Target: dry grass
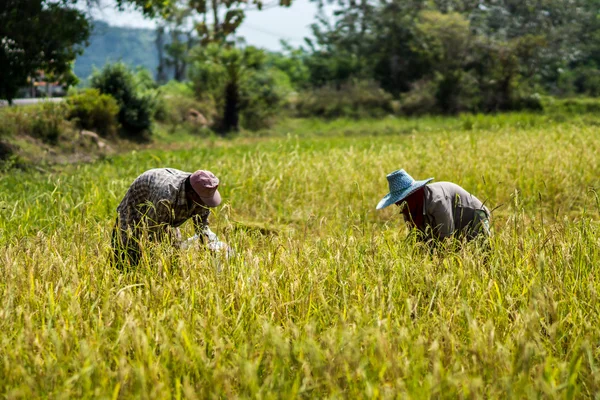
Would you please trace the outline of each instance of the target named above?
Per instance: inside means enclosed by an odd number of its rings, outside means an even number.
[[[525,122],[497,117],[498,123],[476,125],[448,120],[456,128],[446,129],[434,121],[421,120],[416,128],[407,129],[404,122],[371,124],[372,136],[336,131],[335,125],[322,125],[324,137],[298,132],[287,137],[187,143],[187,150],[144,150],[86,165],[69,167],[52,175],[16,173],[0,176],[0,297],[0,396],[8,398],[139,398],[334,397],[355,398],[428,397],[567,398],[592,397],[600,390],[598,276],[594,271],[600,261],[597,190],[600,185],[600,135],[595,127],[577,123]],[[238,250],[238,256],[228,262],[201,251],[177,253],[163,246],[148,246],[138,270],[124,274],[106,266],[115,208],[130,182],[143,170],[159,166],[212,169],[221,179],[224,204],[211,218],[213,229]],[[474,246],[431,255],[409,238],[394,210],[374,211],[375,204],[387,192],[385,174],[403,166],[415,177],[454,181],[495,207],[493,222],[495,236],[487,258]]]

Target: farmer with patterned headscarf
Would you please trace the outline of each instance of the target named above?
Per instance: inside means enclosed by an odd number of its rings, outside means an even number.
[[[134,180],[117,209],[118,215],[112,238],[112,243],[115,254],[115,262],[121,266],[128,261],[132,265],[138,265],[140,254],[139,241],[143,233],[147,231],[149,240],[158,240],[169,239],[177,247],[181,242],[181,234],[178,227],[191,217],[197,234],[207,238],[210,244],[219,243],[215,234],[209,229],[208,222],[210,208],[217,207],[222,201],[218,190],[219,180],[212,172],[203,170],[190,173],[171,168],[158,168],[146,171]]]
[[[440,182],[428,184],[433,178],[416,181],[402,168],[387,175],[390,191],[379,203],[376,208],[382,209],[394,204],[400,207],[405,220],[411,228],[416,229],[422,233],[420,237],[424,240],[436,239],[440,240],[448,237],[463,238],[471,240],[477,237],[490,237],[489,223],[490,213],[487,207],[477,198],[456,184],[449,182]]]

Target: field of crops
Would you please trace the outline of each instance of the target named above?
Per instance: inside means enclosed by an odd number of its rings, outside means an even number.
[[[266,398],[523,397],[592,398],[600,389],[600,276],[596,273],[600,260],[599,198],[595,190],[600,188],[600,131],[596,122],[578,119],[555,121],[534,115],[442,119],[320,122],[291,121],[262,136],[227,139],[180,138],[148,150],[126,153],[96,163],[57,168],[51,174],[11,171],[0,176],[0,398]],[[147,246],[137,271],[122,272],[109,267],[108,259],[115,209],[133,179],[146,169],[167,166],[184,170],[209,169],[220,178],[223,203],[211,217],[211,229],[237,250],[237,257],[226,260],[199,249],[178,252],[164,245]],[[375,205],[388,190],[385,174],[402,167],[417,179],[451,180],[473,193],[491,208],[494,235],[488,255],[471,245],[431,254],[412,239],[394,207],[376,212]],[[189,223],[183,226],[185,236],[193,235]]]

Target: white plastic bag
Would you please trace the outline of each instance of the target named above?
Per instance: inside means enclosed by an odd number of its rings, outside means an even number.
[[[215,233],[208,228],[204,228],[203,234],[207,237],[208,241],[207,245],[208,249],[216,253],[220,253],[224,252],[227,258],[235,255],[235,251],[231,248],[224,242],[220,241]],[[187,249],[202,242],[201,236],[197,234],[194,235],[181,243],[181,249]]]

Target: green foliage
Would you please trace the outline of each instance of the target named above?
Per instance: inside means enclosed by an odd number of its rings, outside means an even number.
[[[74,120],[79,128],[93,131],[102,136],[111,136],[117,132],[118,126],[118,120],[119,106],[116,100],[111,96],[107,94],[101,94],[98,89],[86,89],[78,93],[72,95],[67,99],[68,109],[68,118]]]
[[[118,8],[122,10],[128,5],[130,5],[141,11],[145,16],[150,17],[154,17],[169,12],[169,8],[173,5],[173,1],[169,0],[165,1],[166,0],[116,0],[116,4]]]
[[[104,398],[266,398],[284,395],[294,398],[593,398],[600,390],[597,369],[597,345],[600,341],[597,266],[600,262],[598,197],[600,140],[598,128],[573,118],[558,124],[541,115],[511,114],[478,116],[456,118],[447,117],[353,121],[292,121],[301,127],[275,138],[211,140],[209,145],[192,139],[166,150],[164,146],[116,156],[107,161],[64,168],[59,174],[13,173],[0,176],[0,251],[2,255],[0,393],[3,397]],[[238,256],[227,261],[200,247],[181,252],[166,245],[143,242],[143,259],[135,271],[121,272],[107,266],[116,207],[133,179],[143,170],[165,165],[186,170],[209,167],[220,177],[223,203],[210,217],[212,230],[238,250]],[[456,182],[496,209],[492,218],[494,237],[487,255],[476,246],[444,247],[432,254],[411,239],[395,210],[374,211],[376,203],[388,190],[385,174],[403,166],[417,179],[429,177]],[[193,235],[189,221],[182,226],[184,237]]]
[[[564,70],[559,79],[557,86],[561,95],[569,96],[570,95],[581,95],[599,97],[600,95],[600,70],[595,66],[579,66],[570,70]]]
[[[567,114],[573,115],[596,114],[600,114],[600,99],[594,98],[584,98],[567,98],[563,99],[545,98],[543,102],[543,106],[544,112],[550,115]]]
[[[295,49],[283,42],[284,47],[284,51],[279,53],[272,52],[267,55],[266,64],[273,69],[279,70],[287,75],[289,82],[294,90],[299,90],[308,87],[310,83],[310,70],[305,62],[307,54],[301,49]]]
[[[149,104],[153,118],[159,112],[163,102],[162,93],[158,84],[154,79],[151,72],[147,69],[142,67],[137,67],[134,72],[134,78],[135,86],[138,96],[146,100]]]
[[[427,80],[423,79],[414,83],[412,89],[401,97],[400,106],[398,112],[404,115],[416,115],[435,114],[439,113],[436,95],[437,89],[437,84],[432,80]]]
[[[67,107],[62,103],[42,102],[41,104],[27,107],[10,107],[4,109],[0,108],[0,138],[20,135],[24,135],[39,139],[47,143],[56,144],[66,124]]]
[[[442,14],[435,11],[427,11],[420,14],[418,21],[415,26],[416,36],[419,42],[416,44],[417,52],[423,63],[430,66],[430,74],[435,77],[436,88],[435,92],[436,104],[440,111],[446,113],[456,113],[463,110],[463,106],[460,101],[465,79],[465,68],[469,60],[471,36],[469,23],[464,17],[457,13]]]
[[[266,52],[250,46],[242,49],[234,47],[220,47],[214,43],[204,48],[197,48],[192,58],[193,63],[190,69],[190,75],[198,98],[214,101],[218,113],[216,119],[216,128],[225,132],[238,129],[241,115],[242,127],[249,129],[256,129],[268,126],[272,122],[272,118],[281,110],[287,90],[290,86],[288,78],[275,70],[268,70],[266,61],[267,57]]]
[[[68,76],[71,69],[71,63],[82,50],[80,45],[84,43],[88,37],[90,28],[86,17],[79,9],[75,8],[76,0],[3,0],[0,4],[0,64],[2,71],[0,75],[0,98],[4,98],[10,101],[15,97],[20,87],[26,86],[28,77],[36,77],[39,71],[43,71],[47,74],[52,74],[57,77]]]
[[[369,81],[354,81],[343,85],[339,88],[332,86],[326,86],[301,92],[294,103],[295,110],[298,116],[306,117],[313,116],[328,118],[347,117],[355,118],[376,117],[381,117],[386,115],[392,113],[392,96],[379,88],[377,84]]]
[[[216,113],[214,104],[209,98],[201,101],[196,98],[191,84],[174,81],[169,81],[168,83],[160,87],[161,95],[161,102],[155,118],[159,121],[168,124],[172,132],[181,125],[186,127],[188,131],[199,132],[206,126],[194,116],[195,112],[199,112],[206,120],[208,126],[214,118]]]
[[[309,86],[340,85],[353,79],[374,80],[385,90],[405,102],[404,108],[415,113],[497,112],[527,108],[540,109],[540,103],[536,99],[536,93],[572,94],[597,94],[597,67],[600,63],[599,51],[600,21],[597,17],[598,2],[587,0],[568,1],[551,0],[540,3],[535,0],[517,2],[454,0],[394,0],[383,2],[372,0],[353,1],[341,0],[340,7],[331,19],[322,14],[313,26],[313,37],[307,40],[308,49],[301,59],[309,70]],[[434,91],[434,104],[430,93],[415,92],[425,86]]]
[[[277,69],[265,69],[267,68],[255,72],[243,83],[240,104],[241,124],[245,129],[256,130],[270,127],[275,123],[275,118],[281,114],[286,103],[286,100],[292,90],[291,83],[287,74]]]
[[[146,134],[150,133],[151,123],[151,118],[154,111],[155,100],[153,96],[148,94],[147,79],[147,75],[137,76],[124,64],[119,62],[119,63],[105,65],[103,69],[94,73],[91,78],[91,86],[99,90],[101,93],[110,95],[116,100],[120,108],[118,118],[119,122],[127,134],[133,137],[141,137]]]

